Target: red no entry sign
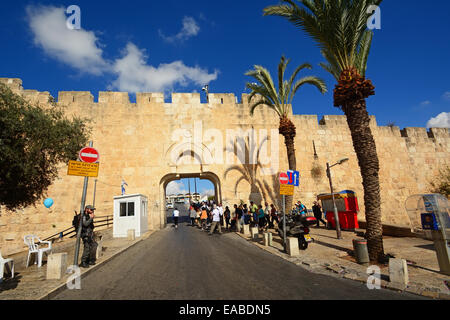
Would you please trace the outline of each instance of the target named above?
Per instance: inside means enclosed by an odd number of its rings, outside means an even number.
[[[95,163],[99,162],[99,157],[100,159],[99,153],[96,149],[88,147],[82,149],[79,154],[79,157],[82,162],[91,163]]]
[[[288,184],[289,180],[288,175],[285,173],[280,173],[280,179],[279,177],[280,183],[280,184],[284,185]]]

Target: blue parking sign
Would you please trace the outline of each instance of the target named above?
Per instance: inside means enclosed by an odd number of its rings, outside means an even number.
[[[294,187],[299,187],[300,179],[300,173],[297,171],[293,171],[289,170],[288,172],[287,170],[288,178],[288,184],[291,185],[296,186]]]

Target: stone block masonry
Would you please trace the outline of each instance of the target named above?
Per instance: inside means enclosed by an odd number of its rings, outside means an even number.
[[[242,95],[240,104],[234,94],[210,94],[209,103],[201,103],[199,94],[173,93],[171,103],[165,102],[163,93],[137,93],[135,103],[131,103],[127,92],[100,92],[97,103],[93,93],[66,91],[58,93],[57,104],[65,107],[68,116],[88,116],[91,121],[93,146],[102,154],[96,197],[97,216],[113,215],[113,196],[120,195],[122,178],[128,183],[127,194],[145,194],[148,198],[148,219],[150,231],[166,227],[165,188],[168,182],[194,175],[214,181],[220,202],[231,208],[236,203],[253,201],[257,204],[272,203],[281,209],[281,199],[279,195],[277,173],[289,169],[283,137],[270,135],[273,129],[277,133],[279,120],[274,111],[260,107],[251,118],[246,94]],[[427,193],[430,180],[443,168],[450,165],[450,135],[448,129],[400,128],[378,126],[374,116],[371,125],[380,161],[380,176],[383,224],[408,227],[409,221],[403,202],[412,194]],[[298,130],[295,142],[298,170],[301,174],[300,188],[296,189],[295,200],[301,200],[310,209],[317,194],[330,192],[325,172],[326,162],[334,162],[345,157],[351,159],[346,164],[332,168],[333,180],[336,190],[354,190],[358,195],[360,206],[359,220],[365,221],[362,181],[356,156],[345,116],[325,116],[320,121],[316,115],[290,115]],[[67,164],[61,164],[60,174],[48,191],[48,196],[54,199],[55,205],[49,210],[40,204],[15,213],[0,210],[0,246],[4,256],[24,250],[23,235],[36,234],[43,239],[71,226],[74,210],[78,210],[84,178],[67,176]],[[252,150],[258,150],[278,160],[276,173],[261,169],[272,165],[263,163],[259,166],[240,165],[236,154],[239,147],[229,149],[226,130],[249,130],[253,128],[258,134],[265,129],[269,137],[265,143],[257,137],[247,150],[247,160]],[[45,106],[53,99],[48,92],[25,90],[21,79],[0,78],[0,82],[30,101]],[[87,203],[93,203],[94,180],[89,180]],[[222,161],[210,163],[207,159],[216,158],[216,154],[222,155]],[[217,133],[222,135],[221,147],[215,147]],[[312,169],[317,166],[323,169],[321,174],[312,174]],[[273,150],[275,139],[279,139],[279,149]],[[200,132],[195,131],[196,124],[201,124]],[[314,158],[314,144],[319,158]],[[194,142],[201,135],[201,143]],[[335,110],[330,104],[330,111]]]

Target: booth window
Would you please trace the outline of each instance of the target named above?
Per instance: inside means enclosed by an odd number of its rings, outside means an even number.
[[[121,202],[120,205],[120,217],[131,217],[135,216],[135,203],[133,202]]]

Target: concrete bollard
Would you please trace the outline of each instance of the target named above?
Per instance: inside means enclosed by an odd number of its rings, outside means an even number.
[[[250,235],[250,226],[248,225],[244,225],[242,229],[242,234],[247,235],[245,236]]]
[[[264,235],[264,246],[269,246],[269,233],[265,232]]]
[[[67,253],[59,253],[57,254],[52,254],[48,256],[47,268],[47,272],[46,279],[49,280],[59,280],[65,275],[67,268]]]
[[[99,243],[98,244],[96,252],[96,259],[98,259],[103,256],[103,241],[101,240],[97,242]]]
[[[130,241],[134,241],[135,239],[135,231],[134,229],[130,229],[129,231],[128,229],[127,236],[128,240]]]
[[[292,237],[288,237],[286,246],[287,254],[291,256],[291,257],[298,256],[299,256],[298,238]]]
[[[273,246],[273,234],[270,232],[268,232],[268,246]]]
[[[251,231],[251,236],[252,240],[253,240],[257,241],[259,238],[259,233],[258,228],[252,228]]]
[[[399,286],[400,288],[405,289],[407,286],[409,282],[409,278],[407,266],[407,261],[403,259],[390,259],[389,262],[389,271],[390,281],[394,284]]]

